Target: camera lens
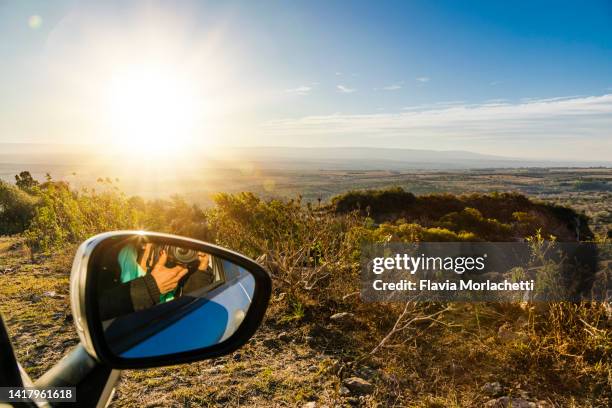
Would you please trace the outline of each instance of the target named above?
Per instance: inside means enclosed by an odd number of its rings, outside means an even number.
[[[198,260],[197,251],[190,249],[186,248],[174,247],[170,247],[170,253],[172,257],[177,262],[184,264],[189,264],[194,262]]]

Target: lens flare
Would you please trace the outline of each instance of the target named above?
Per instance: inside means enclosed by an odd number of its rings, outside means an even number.
[[[33,15],[29,17],[28,22],[29,27],[33,29],[37,29],[41,27],[42,23],[42,17],[38,15]]]

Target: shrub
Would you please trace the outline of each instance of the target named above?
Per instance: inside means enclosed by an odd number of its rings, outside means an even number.
[[[91,236],[106,231],[126,229],[142,229],[173,233],[208,240],[213,239],[205,214],[199,207],[189,204],[180,197],[175,196],[168,200],[155,200],[147,202],[140,197],[127,197],[115,187],[110,179],[99,178],[100,190],[88,189],[74,190],[65,182],[48,181],[32,188],[32,193],[36,199],[36,205],[32,207],[32,214],[23,225],[27,226],[26,237],[28,245],[35,251],[47,251],[68,244],[78,243]],[[22,195],[26,194],[13,187],[11,191]]]
[[[84,189],[80,191],[72,191],[66,183],[49,182],[40,187],[36,187],[34,191],[39,200],[34,216],[26,232],[27,243],[32,249],[44,251],[60,247],[69,243],[77,243],[92,235],[109,230],[136,228],[141,217],[137,210],[131,208],[124,195],[113,189],[98,193],[94,190]]]
[[[421,236],[421,240],[427,242],[446,242],[469,241],[467,242],[481,241],[475,233],[471,232],[462,231],[458,233],[449,230],[444,228],[439,228],[436,227],[424,229]]]
[[[310,292],[311,296],[326,295],[339,292],[312,290],[324,288],[344,273],[356,273],[356,270],[346,263],[353,246],[345,246],[347,231],[358,225],[364,225],[366,220],[353,214],[336,216],[325,211],[315,210],[308,206],[303,206],[300,198],[286,201],[276,200],[265,201],[250,193],[227,194],[223,193],[214,198],[216,205],[207,215],[210,228],[215,234],[216,242],[255,258],[260,257],[274,276],[284,282],[294,294],[305,290]]]
[[[127,202],[140,214],[139,219],[139,228],[171,233],[188,236],[193,238],[205,240],[213,240],[213,235],[210,230],[205,212],[197,206],[189,204],[181,197],[176,195],[167,200],[158,199],[146,202],[138,197],[132,197]]]
[[[482,214],[477,209],[468,207],[459,212],[452,212],[442,217],[439,222],[439,226],[458,233],[467,233],[472,232],[477,236],[489,241],[498,241],[511,240],[513,235],[511,225],[504,224],[493,218],[484,218]]]
[[[392,224],[388,223],[384,223],[376,228],[361,226],[356,227],[350,231],[347,241],[355,243],[355,251],[353,259],[357,259],[360,246],[365,244],[372,243],[405,242],[405,243],[420,242],[442,242],[481,241],[474,233],[468,232],[457,233],[444,228],[435,227],[431,228],[424,227],[417,224],[403,223]]]
[[[453,213],[468,216],[463,210],[470,208],[478,211],[484,220],[490,219],[504,225],[486,226],[479,220],[473,219],[477,225],[489,231],[484,234],[472,231],[482,239],[503,241],[524,239],[525,236],[534,235],[539,228],[547,235],[553,235],[564,241],[588,240],[593,239],[593,234],[588,225],[588,218],[571,209],[532,201],[524,195],[517,193],[502,193],[454,195],[446,193],[438,194],[428,194],[415,197],[410,193],[397,188],[391,190],[372,190],[348,193],[333,198],[331,208],[337,213],[358,210],[380,223],[393,222],[399,218],[403,218],[408,222],[430,227],[439,227],[461,232],[451,225],[442,224],[440,219]],[[516,213],[531,214],[537,222],[532,224],[515,218]],[[379,203],[379,197],[384,197],[383,201]]]
[[[400,186],[382,190],[352,191],[332,198],[332,206],[336,212],[344,213],[357,210],[365,214],[370,212],[374,214],[387,213],[397,213],[405,209],[406,207],[415,202],[416,198],[412,193],[404,191]]]
[[[581,191],[612,191],[612,184],[604,180],[580,180],[575,182],[575,186],[576,190]]]
[[[34,215],[34,209],[37,201],[35,197],[10,184],[0,181],[0,235],[8,235],[22,232],[26,229]]]

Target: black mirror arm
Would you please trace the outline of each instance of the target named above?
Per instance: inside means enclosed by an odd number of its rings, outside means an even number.
[[[19,366],[13,351],[14,350],[1,315],[0,316],[0,386],[5,387],[27,387],[32,385],[29,377],[25,371]],[[12,404],[13,407],[38,407],[34,402],[21,402]],[[5,406],[1,402],[0,406]]]
[[[35,382],[35,387],[76,387],[76,395],[78,406],[98,406],[99,402],[103,402],[102,407],[112,396],[112,392],[115,384],[119,378],[120,370],[114,370],[109,367],[102,364],[89,355],[80,343],[70,353],[64,357],[53,367],[37,380]],[[66,403],[65,406],[74,406],[74,403]],[[61,404],[53,404],[53,406],[64,406]]]
[[[22,387],[23,383],[17,361],[13,351],[13,347],[9,337],[8,332],[0,315],[0,386],[7,387]]]

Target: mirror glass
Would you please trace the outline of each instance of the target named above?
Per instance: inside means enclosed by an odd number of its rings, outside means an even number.
[[[167,355],[212,346],[222,342],[236,332],[243,321],[250,306],[255,288],[255,279],[249,271],[231,261],[191,247],[168,244],[156,237],[154,241],[143,236],[119,239],[102,246],[91,263],[97,280],[96,288],[99,313],[108,347],[118,356],[125,358],[140,358]]]

